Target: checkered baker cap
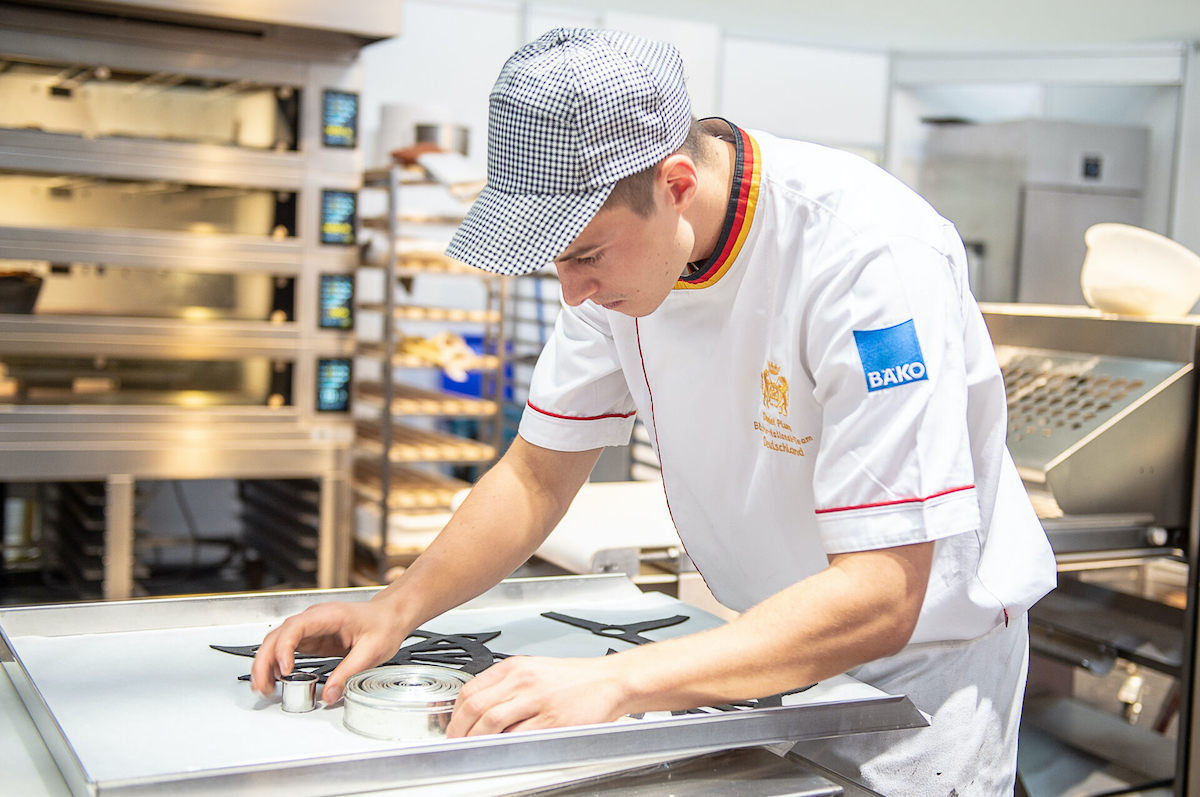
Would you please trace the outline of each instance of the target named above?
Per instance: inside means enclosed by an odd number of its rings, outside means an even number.
[[[552,261],[580,234],[604,203],[616,181],[655,165],[683,145],[690,125],[691,110],[679,54],[673,46],[615,31],[561,28],[550,31],[515,53],[504,65],[489,97],[488,181],[446,250],[447,255],[476,267],[503,274],[526,274]]]

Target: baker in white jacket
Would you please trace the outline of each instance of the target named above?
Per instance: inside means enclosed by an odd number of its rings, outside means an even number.
[[[295,650],[347,656],[325,685],[324,700],[337,700],[346,676],[387,659],[418,625],[489,588],[526,560],[559,521],[605,446],[628,443],[635,413],[644,420],[659,458],[669,510],[688,553],[718,600],[743,614],[723,627],[597,659],[511,658],[493,666],[464,687],[448,730],[454,736],[600,722],[631,713],[719,704],[784,692],[845,672],[889,692],[906,694],[932,718],[931,727],[802,744],[799,752],[888,797],[1011,796],[1028,649],[1026,610],[1055,584],[1054,558],[1005,446],[1005,388],[980,311],[969,291],[964,249],[954,227],[896,179],[854,155],[744,130],[723,119],[693,121],[678,54],[671,46],[610,31],[560,28],[524,47],[505,64],[490,97],[488,184],[448,248],[448,255],[488,271],[520,275],[556,263],[566,305],[537,366],[518,438],[416,564],[367,604],[323,604],[289,619],[265,638],[253,668],[253,687],[269,694],[277,674],[290,672]]]

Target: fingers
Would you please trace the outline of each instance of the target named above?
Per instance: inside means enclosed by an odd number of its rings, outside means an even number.
[[[322,690],[321,701],[329,705],[335,702],[343,695],[344,683],[351,675],[374,666],[385,660],[393,651],[380,652],[375,645],[363,640],[350,650],[339,665],[330,673]]]
[[[521,688],[522,679],[520,672],[514,665],[514,658],[493,666],[466,684],[460,692],[447,731],[447,736],[452,738],[465,736],[500,733],[521,722],[537,715],[541,709],[537,691]]]
[[[477,693],[464,700],[460,695],[447,730],[447,737],[452,738],[500,733],[522,722],[537,716],[540,710],[537,701],[512,694],[504,689],[496,688]]]
[[[269,696],[274,690],[275,681],[278,675],[276,669],[276,661],[274,653],[275,643],[278,636],[278,629],[267,634],[255,655],[251,671],[251,689]]]
[[[456,737],[587,724],[613,720],[621,714],[619,690],[615,688],[605,659],[554,659],[538,657],[513,657],[494,665],[464,686],[457,700],[447,732],[449,737]]]
[[[499,674],[502,665],[498,663],[476,676],[461,688],[455,702],[451,717],[451,721],[447,727],[447,736],[451,738],[466,736],[489,704],[482,696],[489,686],[499,682],[502,678]]]
[[[256,654],[251,673],[251,688],[265,695],[273,694],[276,678],[291,673],[294,664],[294,653],[304,638],[337,634],[343,624],[338,607],[332,604],[311,607],[299,614],[289,618],[265,637]]]

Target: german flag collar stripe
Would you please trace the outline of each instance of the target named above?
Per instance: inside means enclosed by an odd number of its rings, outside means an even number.
[[[697,289],[709,286],[721,279],[735,261],[744,244],[752,224],[759,194],[761,174],[761,155],[757,142],[743,130],[727,122],[732,130],[736,153],[732,188],[726,217],[720,237],[712,255],[692,274],[682,277],[675,284],[675,289]]]

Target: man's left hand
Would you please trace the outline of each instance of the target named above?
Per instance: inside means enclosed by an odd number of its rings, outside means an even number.
[[[588,659],[565,659],[517,656],[497,663],[464,685],[458,697],[446,736],[452,737],[580,725],[612,721],[621,716],[622,690],[613,670],[611,657]]]

